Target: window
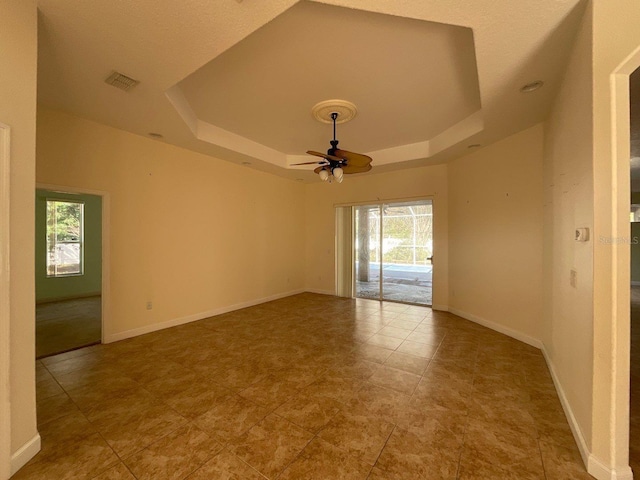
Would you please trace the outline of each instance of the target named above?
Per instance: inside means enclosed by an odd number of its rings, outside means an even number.
[[[84,204],[79,202],[56,200],[47,200],[47,277],[57,277],[83,274],[83,240],[84,218]]]

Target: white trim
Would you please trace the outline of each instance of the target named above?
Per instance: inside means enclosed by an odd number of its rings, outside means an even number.
[[[628,466],[624,468],[621,472],[616,469],[612,470],[607,467],[592,455],[590,455],[588,461],[587,472],[598,480],[633,480],[633,474],[631,468]]]
[[[41,438],[39,434],[36,434],[35,436],[16,451],[11,457],[11,475],[15,474],[20,469],[40,451],[41,447]]]
[[[11,468],[11,419],[10,396],[10,291],[10,199],[10,127],[0,123],[0,474],[1,478],[9,477]]]
[[[79,187],[37,183],[35,188],[57,192],[94,195],[101,197],[102,211],[102,267],[101,290],[101,339],[102,343],[109,343],[105,337],[105,332],[111,323],[111,301],[110,278],[110,194],[105,191],[96,190]]]
[[[631,281],[631,286],[640,286],[640,281]]]
[[[579,426],[556,372],[554,365],[546,349],[546,345],[542,345],[541,350],[546,362],[554,383],[556,391],[561,402],[565,414],[577,445],[584,464],[587,465],[591,455],[588,446]]]
[[[594,319],[594,332],[603,331],[604,326],[609,327],[610,341],[610,358],[595,356],[594,364],[607,366],[611,373],[611,377],[606,376],[607,386],[593,391],[594,405],[598,405],[598,409],[593,412],[594,417],[607,418],[609,423],[608,429],[600,435],[608,434],[608,442],[605,453],[603,447],[599,447],[598,455],[611,455],[611,460],[605,463],[613,464],[613,468],[603,467],[609,474],[608,478],[630,478],[629,456],[630,396],[630,353],[631,339],[630,335],[629,286],[630,245],[620,244],[613,247],[610,263],[611,287],[610,311]],[[637,46],[609,75],[610,99],[610,111],[611,161],[609,167],[611,175],[611,186],[608,190],[611,194],[611,237],[629,235],[628,210],[629,206],[630,174],[629,168],[623,168],[629,157],[631,120],[629,115],[630,107],[629,77],[640,65],[640,46]],[[599,471],[603,464],[595,458],[589,458],[589,467]],[[599,337],[595,336],[594,345],[598,344]],[[608,411],[603,411],[602,405],[608,407]],[[595,378],[595,383],[605,378]],[[616,465],[625,465],[618,470]]]
[[[319,294],[324,295],[337,296],[335,291],[324,290],[318,289],[304,289],[303,292]]]
[[[439,311],[448,312],[449,310],[449,306],[447,305],[432,304],[430,308],[435,311]]]
[[[190,315],[159,323],[152,324],[122,332],[104,336],[104,343],[110,343],[165,329],[219,315],[233,311],[253,306],[271,301],[305,292],[304,288],[298,290],[290,291],[240,303]]]
[[[555,387],[566,417],[579,450],[583,462],[586,466],[588,473],[598,480],[633,480],[633,475],[630,467],[622,468],[621,470],[611,469],[607,467],[591,453],[577,421],[558,377],[553,363],[544,344],[541,349],[554,383]]]
[[[494,322],[454,308],[448,308],[449,312],[466,319],[479,324],[523,342],[536,348],[541,349],[542,347],[542,341],[518,331]]]

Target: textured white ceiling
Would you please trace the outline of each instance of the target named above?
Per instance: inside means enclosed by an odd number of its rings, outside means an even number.
[[[426,88],[423,82],[404,83],[401,102],[427,103],[437,96],[439,75],[452,79],[438,115],[418,117],[415,111],[407,122],[411,127],[389,136],[388,124],[378,119],[385,117],[372,109],[393,103],[379,94],[379,90],[358,90],[359,98],[346,98],[361,106],[359,117],[339,131],[339,139],[352,150],[375,150],[374,172],[442,162],[465,151],[469,143],[488,144],[543,120],[549,111],[583,9],[581,0],[538,0],[534,2],[515,2],[511,0],[468,0],[444,1],[324,0],[301,6],[297,0],[241,1],[230,0],[138,0],[134,2],[90,2],[78,0],[39,0],[39,99],[40,103],[142,135],[152,132],[164,133],[163,141],[237,163],[250,160],[252,167],[290,178],[315,179],[314,174],[289,168],[289,156],[300,148],[294,139],[301,139],[306,148],[322,149],[323,144],[306,145],[313,141],[327,142],[327,132],[312,121],[281,123],[269,102],[283,97],[288,109],[309,112],[312,85],[327,87],[327,82],[348,96],[354,76],[344,64],[325,66],[319,57],[322,43],[316,41],[314,54],[291,63],[290,69],[335,68],[335,76],[321,82],[280,83],[273,77],[250,89],[273,85],[272,93],[243,91],[257,101],[244,104],[229,102],[225,108],[240,111],[253,109],[256,121],[211,116],[211,111],[188,102],[189,93],[179,91],[178,84],[202,67],[207,69],[225,61],[224,51],[233,59],[236,44],[239,52],[251,46],[252,34],[271,22],[286,22],[289,7],[330,16],[328,5],[353,9],[343,16],[358,20],[379,17],[367,11],[387,15],[377,28],[393,27],[382,36],[392,43],[411,36],[413,25],[418,25],[416,35],[434,35],[433,41],[462,41],[461,53],[449,45],[433,51],[422,44],[416,49],[428,55],[445,55],[433,68],[438,74]],[[370,39],[359,43],[359,37],[329,25],[324,28],[308,27],[321,39],[345,52],[362,52],[358,59],[366,68],[392,73],[395,64],[403,65],[404,55],[384,55],[385,45]],[[264,58],[276,58],[278,49],[296,52],[295,44],[313,40],[313,34],[304,40],[302,31],[282,38],[284,45],[263,45],[264,53],[252,62],[239,55],[243,68],[251,70]],[[114,69],[142,82],[128,94],[105,84],[104,79]],[[468,30],[445,28],[444,24],[472,29],[478,84],[473,98],[475,75],[469,72]],[[546,81],[544,88],[527,96],[518,92],[521,85],[539,79]],[[478,103],[482,109],[439,135],[437,130],[465,115]],[[377,118],[366,132],[357,133],[356,122],[372,121]],[[393,151],[377,149],[414,140],[418,142]],[[331,96],[328,89],[316,93],[319,101]],[[424,124],[424,143],[419,134],[419,124]],[[423,65],[419,76],[433,67]],[[402,25],[400,34],[393,28]]]
[[[409,19],[302,1],[182,81],[179,85],[194,112],[199,119],[288,154],[303,154],[308,149],[323,150],[330,147],[331,127],[317,122],[311,116],[311,107],[320,101],[337,98],[355,102],[360,113],[353,121],[337,128],[344,148],[368,152],[428,140],[479,110],[480,102],[472,31],[467,28]]]

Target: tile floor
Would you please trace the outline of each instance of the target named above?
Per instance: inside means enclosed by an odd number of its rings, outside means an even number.
[[[13,478],[18,479],[275,479],[572,479],[588,479],[541,353],[534,348],[450,314],[421,307],[303,294],[109,345],[99,345],[37,361],[38,420],[43,450]]]

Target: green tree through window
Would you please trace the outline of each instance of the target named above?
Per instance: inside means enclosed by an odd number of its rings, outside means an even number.
[[[69,275],[83,274],[83,241],[84,203],[56,200],[47,200],[47,275],[55,277]]]

